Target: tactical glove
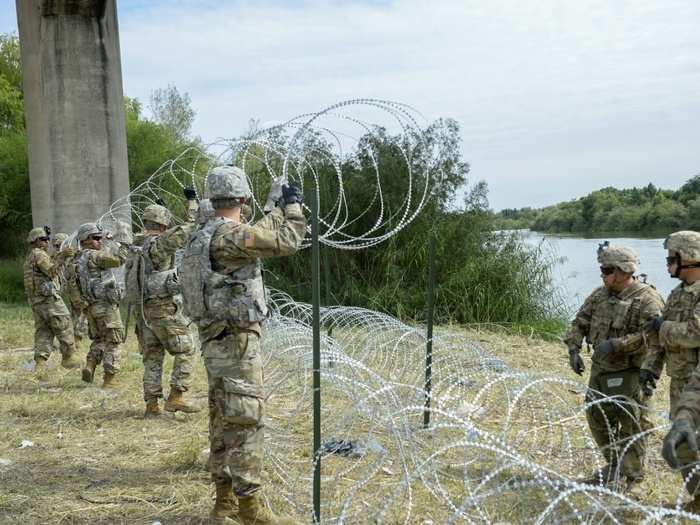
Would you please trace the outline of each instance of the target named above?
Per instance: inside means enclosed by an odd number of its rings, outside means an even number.
[[[264,213],[269,213],[277,204],[283,196],[283,187],[281,179],[273,179],[271,185],[266,202],[264,206]]]
[[[676,452],[677,447],[684,442],[696,455],[698,452],[698,447],[695,428],[690,421],[683,419],[679,419],[674,422],[671,429],[664,439],[662,451],[662,455],[669,466],[674,469],[678,469],[680,466]]]
[[[166,206],[166,204],[162,197],[158,197],[157,199],[156,197],[155,203],[161,206]]]
[[[585,366],[582,357],[581,357],[578,349],[572,348],[569,351],[569,363],[572,370],[577,374],[582,375],[585,369]]]
[[[45,232],[47,237],[50,237],[51,235],[51,230],[50,226],[46,225],[44,225],[43,228]]]
[[[639,378],[643,393],[648,396],[651,396],[656,387],[656,380],[658,377],[652,372],[646,369],[640,369]]]
[[[661,314],[659,314],[654,317],[648,320],[645,325],[645,331],[650,332],[658,333],[664,320]]]
[[[605,339],[595,347],[594,351],[594,355],[598,355],[604,357],[616,351],[620,344],[620,340],[616,338],[612,338],[610,339]]]
[[[194,187],[193,187],[185,186],[187,187],[183,187],[183,193],[186,199],[189,200],[195,200],[196,198],[196,191]]]
[[[283,185],[282,188],[282,198],[285,204],[285,205],[297,203],[302,204],[304,200],[304,196],[302,192],[300,187],[297,182],[292,182],[289,186]]]

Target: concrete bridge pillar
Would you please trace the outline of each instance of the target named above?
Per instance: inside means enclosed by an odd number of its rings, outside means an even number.
[[[116,7],[116,0],[16,0],[22,61],[33,225],[51,224],[55,231],[71,231],[84,222],[94,220],[104,213],[112,202],[128,193],[129,187],[120,53]]]

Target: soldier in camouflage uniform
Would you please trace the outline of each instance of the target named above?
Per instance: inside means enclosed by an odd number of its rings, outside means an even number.
[[[73,266],[72,275],[80,294],[81,301],[87,305],[86,312],[89,328],[89,335],[92,341],[82,373],[83,381],[92,383],[96,366],[102,362],[104,367],[103,388],[115,387],[115,376],[119,369],[119,346],[124,340],[125,335],[119,308],[121,289],[111,270],[122,265],[128,254],[128,245],[119,242],[116,254],[102,248],[103,231],[94,223],[87,223],[80,226],[78,234],[81,250]]]
[[[298,186],[281,187],[281,207],[276,207],[255,224],[242,223],[240,219],[241,205],[252,196],[246,177],[241,169],[230,166],[213,168],[205,184],[217,217],[207,220],[190,238],[178,269],[187,313],[198,324],[209,385],[210,451],[209,466],[216,489],[216,501],[211,517],[214,522],[223,523],[228,518],[238,518],[245,524],[275,524],[294,523],[290,518],[276,517],[262,503],[259,496],[264,443],[263,434],[264,387],[260,351],[261,321],[268,315],[261,272],[261,258],[293,255],[298,250],[305,233],[306,222],[300,206],[303,197]],[[236,514],[236,498],[240,509]]]
[[[594,348],[586,403],[591,405],[585,410],[589,427],[606,460],[606,465],[585,482],[611,484],[620,474],[629,485],[642,479],[645,439],[632,436],[652,427],[645,414],[646,398],[640,390],[640,367],[646,352],[642,334],[647,321],[658,315],[663,306],[663,300],[653,287],[634,277],[640,260],[631,248],[604,244],[599,249],[598,257],[603,285],[588,297],[572,322],[565,338],[569,351],[570,366],[579,376],[585,371],[580,351],[584,337]],[[608,396],[617,396],[614,402],[603,401]]]
[[[175,252],[184,245],[195,226],[195,221],[198,208],[194,189],[186,188],[188,223],[169,228],[171,217],[169,211],[163,206],[156,204],[146,207],[142,217],[145,235],[136,240],[127,264],[127,290],[133,289],[137,298],[131,298],[138,306],[136,317],[136,331],[143,359],[144,369],[143,385],[146,408],[144,417],[149,418],[161,415],[159,399],[163,397],[162,382],[164,356],[166,351],[174,357],[169,396],[165,403],[165,411],[197,412],[201,409],[186,401],[184,395],[190,388],[192,383],[194,352],[194,340],[189,321],[182,312],[182,303],[175,268]]]
[[[81,365],[75,353],[74,337],[69,313],[59,293],[58,273],[63,260],[73,254],[68,251],[63,252],[53,261],[48,253],[49,239],[49,231],[47,227],[33,229],[29,232],[27,240],[32,247],[25,260],[23,271],[25,291],[33,313],[35,327],[34,348],[35,371],[40,375],[45,370],[47,361],[52,351],[54,337],[58,340],[62,358],[61,365],[66,368],[76,368]]]
[[[658,334],[657,339],[652,338],[649,359],[649,368],[653,367],[660,373],[665,361],[667,375],[671,377],[670,394],[670,414],[674,425],[664,441],[664,456],[673,468],[679,468],[684,477],[689,475],[698,459],[695,436],[700,408],[699,372],[698,368],[700,348],[700,233],[692,231],[682,231],[671,234],[665,241],[664,246],[668,251],[667,268],[670,275],[682,281],[670,294],[662,315],[649,322],[649,329]],[[699,474],[695,472],[686,482],[686,488],[694,498],[685,508],[690,511],[700,513],[700,492],[698,488]]]
[[[71,283],[74,282],[69,277],[72,271],[72,267],[78,254],[77,253],[71,258],[61,260],[59,275],[60,290],[65,302],[69,309],[72,321],[76,350],[80,349],[82,341],[86,340],[88,333],[88,326],[87,319],[84,312],[84,305],[81,306],[79,299],[79,293]],[[63,232],[55,234],[52,242],[53,246],[53,257],[56,258],[61,251],[63,245],[69,236]]]

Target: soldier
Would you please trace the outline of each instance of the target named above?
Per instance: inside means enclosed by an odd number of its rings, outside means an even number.
[[[74,264],[73,274],[79,291],[81,300],[87,305],[86,312],[89,328],[89,335],[92,340],[85,367],[82,371],[82,379],[86,382],[92,382],[96,366],[102,362],[104,367],[103,388],[115,387],[115,376],[119,368],[118,350],[125,336],[119,309],[121,294],[120,286],[111,270],[123,264],[128,254],[128,245],[119,242],[118,252],[114,254],[102,249],[103,232],[96,223],[87,223],[80,226],[78,233],[81,251]]]
[[[65,368],[78,368],[81,364],[75,353],[75,345],[69,312],[59,293],[58,271],[64,259],[73,255],[69,250],[62,252],[53,262],[48,252],[50,230],[46,226],[42,228],[34,228],[29,232],[27,240],[32,247],[24,262],[24,287],[33,314],[35,327],[34,348],[35,371],[40,375],[45,370],[47,361],[53,348],[54,337],[58,340],[62,357],[61,365]]]
[[[670,466],[680,470],[684,477],[689,476],[698,459],[695,435],[700,407],[698,368],[700,347],[700,233],[693,231],[681,231],[672,234],[665,239],[664,246],[668,251],[667,270],[672,277],[682,281],[671,293],[662,314],[649,322],[649,329],[658,334],[658,344],[652,346],[648,361],[659,373],[665,360],[667,375],[671,377],[670,394],[670,415],[674,425],[664,441],[663,454]],[[691,512],[700,513],[700,493],[697,489],[700,475],[696,472],[686,480],[686,488],[694,499],[684,507]]]
[[[81,306],[79,300],[79,294],[75,288],[71,286],[71,281],[69,277],[73,263],[77,254],[71,258],[62,260],[60,266],[59,274],[60,291],[69,310],[71,315],[75,344],[76,350],[80,349],[82,341],[87,337],[88,326],[84,311],[84,305]],[[54,260],[60,254],[61,248],[69,236],[64,233],[56,233],[53,238],[53,254]]]
[[[263,452],[263,419],[264,399],[262,366],[260,352],[261,322],[268,314],[261,270],[261,258],[292,255],[298,250],[305,233],[306,222],[301,207],[303,196],[297,185],[281,188],[281,207],[276,207],[256,224],[241,223],[241,205],[252,196],[245,174],[239,167],[221,166],[211,170],[206,183],[207,191],[216,215],[201,226],[189,240],[179,268],[186,312],[198,324],[209,387],[210,449],[209,468],[216,487],[216,502],[210,517],[215,523],[224,523],[227,517],[238,518],[245,524],[277,524],[294,523],[290,518],[276,517],[262,503],[259,497]],[[236,496],[239,510],[236,514]]]
[[[586,401],[587,407],[586,414],[589,427],[606,460],[606,465],[585,482],[593,484],[612,484],[618,474],[626,480],[626,488],[642,479],[645,439],[632,436],[652,427],[645,414],[646,397],[640,390],[640,366],[646,353],[643,332],[646,322],[661,312],[663,300],[653,287],[634,277],[639,261],[637,254],[630,248],[605,244],[599,248],[598,255],[603,286],[597,289],[588,297],[572,322],[565,338],[569,351],[569,363],[574,372],[581,375],[585,367],[579,351],[584,337],[594,348]],[[603,401],[608,396],[616,396],[617,400],[610,402]]]
[[[133,288],[138,311],[136,318],[136,331],[143,359],[144,369],[143,385],[146,407],[144,418],[160,417],[159,399],[163,397],[162,382],[164,354],[166,350],[174,357],[169,396],[164,405],[166,411],[195,412],[201,410],[184,399],[183,394],[190,389],[192,382],[194,351],[194,339],[190,327],[190,321],[184,316],[175,267],[175,252],[184,245],[195,226],[195,221],[198,208],[194,189],[184,188],[188,204],[188,223],[167,229],[171,221],[170,213],[165,207],[155,204],[145,207],[142,218],[146,235],[137,241],[138,249],[132,247],[133,256],[127,263],[127,290]]]

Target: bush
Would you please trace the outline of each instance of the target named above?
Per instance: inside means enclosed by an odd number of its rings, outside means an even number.
[[[0,260],[0,302],[15,303],[22,303],[26,301],[23,280],[23,261],[20,257],[16,259],[6,259]]]

